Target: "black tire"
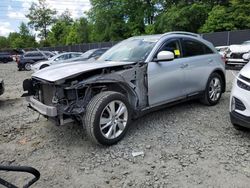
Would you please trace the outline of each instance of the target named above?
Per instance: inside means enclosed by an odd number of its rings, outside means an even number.
[[[201,102],[206,105],[211,106],[212,106],[216,105],[219,101],[222,95],[222,88],[224,84],[222,79],[220,75],[219,74],[214,72],[214,73],[211,74],[209,78],[207,83],[205,92],[204,93],[202,99],[201,97]],[[213,79],[216,79],[214,78],[219,79],[220,83],[220,92],[219,96],[216,100],[212,100],[209,95],[210,88],[210,84]]]
[[[49,66],[49,65],[44,64],[44,66],[43,64],[40,68],[40,70]]]
[[[94,143],[96,143],[104,145],[111,145],[115,144],[123,138],[126,133],[130,123],[131,117],[131,113],[130,106],[128,101],[124,95],[120,93],[111,91],[105,91],[107,92],[102,92],[93,97],[87,106],[86,111],[86,113],[84,117],[84,124],[85,124],[88,136]],[[113,101],[119,101],[123,103],[126,107],[127,111],[127,119],[125,127],[119,136],[115,138],[106,138],[101,131],[100,124],[100,120],[102,113],[103,115],[104,109]]]

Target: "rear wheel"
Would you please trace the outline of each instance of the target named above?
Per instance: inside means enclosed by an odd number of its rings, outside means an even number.
[[[91,140],[97,143],[105,145],[111,145],[116,143],[121,140],[124,136],[128,128],[130,121],[131,117],[130,110],[130,106],[128,101],[124,95],[120,93],[111,91],[106,91],[108,92],[103,92],[95,96],[89,103],[87,107],[85,116],[84,120],[87,131],[87,133]]]
[[[207,84],[206,89],[204,93],[203,98],[200,100],[205,104],[211,106],[216,105],[219,101],[221,97],[222,93],[222,88],[223,84],[221,76],[217,73],[212,73],[209,78]]]
[[[31,64],[30,63],[26,63],[25,66],[25,70],[30,71],[31,69]]]

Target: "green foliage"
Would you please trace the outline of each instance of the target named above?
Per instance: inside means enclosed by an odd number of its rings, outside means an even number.
[[[14,32],[9,34],[8,38],[10,45],[11,48],[23,48],[36,47],[37,45],[35,38],[30,32],[28,26],[22,22],[19,27],[19,33]]]
[[[29,14],[25,16],[29,19],[29,23],[28,24],[37,31],[39,31],[39,36],[44,40],[46,40],[49,30],[49,28],[47,28],[55,22],[55,18],[54,17],[56,13],[56,11],[55,10],[51,10],[46,3],[46,0],[39,0],[38,3],[34,3],[34,1],[29,9]]]
[[[88,21],[84,18],[82,18],[78,20],[74,22],[74,23],[70,28],[68,35],[66,39],[66,44],[76,44],[85,43],[89,42],[89,34]]]
[[[9,41],[6,37],[0,36],[0,49],[6,49],[10,47]]]
[[[217,5],[219,6],[215,6],[209,14],[209,16],[204,25],[201,27],[200,32],[206,33],[211,32],[218,31],[222,31],[231,30],[235,29],[232,19],[231,15],[228,13],[226,7]]]
[[[160,33],[161,32],[176,31],[184,31],[197,32],[197,31],[205,22],[208,16],[208,12],[210,8],[210,6],[205,4],[195,3],[190,5],[186,5],[180,4],[172,6],[169,10],[160,15],[159,18],[156,23],[156,31]]]
[[[61,14],[58,18],[55,23],[52,27],[48,35],[48,39],[47,40],[52,46],[65,45],[67,42],[67,38],[71,29],[72,26],[74,22],[69,11],[67,10]]]
[[[206,32],[225,31],[236,30],[245,29],[249,29],[250,27],[250,4],[249,0],[231,0],[229,6],[215,6],[209,14],[209,16],[206,22],[202,27],[199,32]]]

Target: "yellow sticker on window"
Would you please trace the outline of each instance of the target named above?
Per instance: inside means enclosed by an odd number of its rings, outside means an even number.
[[[180,56],[180,50],[174,50],[174,54],[177,56]]]

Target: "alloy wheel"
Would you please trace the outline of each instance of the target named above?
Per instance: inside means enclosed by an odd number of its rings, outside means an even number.
[[[117,101],[112,101],[108,104],[106,106],[102,112],[101,115],[99,124],[101,132],[104,137],[108,139],[114,139],[120,136],[123,132],[124,131],[128,121],[128,110],[126,106],[122,101],[116,100]]]

